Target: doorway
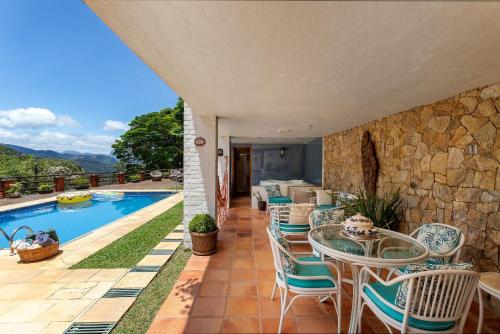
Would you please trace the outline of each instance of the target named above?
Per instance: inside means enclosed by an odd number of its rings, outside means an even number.
[[[232,184],[231,191],[234,196],[249,196],[251,188],[251,147],[234,147],[233,149]]]

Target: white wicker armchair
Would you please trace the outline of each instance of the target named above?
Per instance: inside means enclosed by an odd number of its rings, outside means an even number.
[[[390,281],[386,281],[366,267],[360,271],[360,275],[365,275],[375,279],[375,283],[365,283],[360,286],[360,308],[358,317],[360,326],[364,307],[368,306],[377,317],[381,320],[392,334],[391,328],[395,328],[403,334],[409,332],[432,333],[436,332],[443,333],[462,333],[469,309],[478,284],[479,274],[468,270],[433,270],[414,273],[397,277]],[[396,305],[394,295],[401,284],[406,284],[407,289],[404,301],[405,308]]]

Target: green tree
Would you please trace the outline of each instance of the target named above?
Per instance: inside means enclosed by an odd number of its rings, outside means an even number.
[[[114,155],[130,170],[137,169],[137,165],[142,165],[147,169],[162,169],[180,167],[182,166],[183,152],[183,124],[184,104],[183,100],[179,98],[174,108],[167,108],[157,112],[153,112],[142,115],[136,117],[129,123],[130,129],[120,136],[112,146]]]

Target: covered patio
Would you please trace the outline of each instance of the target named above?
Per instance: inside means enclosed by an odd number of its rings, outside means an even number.
[[[251,201],[258,192],[265,192],[265,197],[280,197],[281,204],[298,203],[294,190],[312,193],[317,190],[356,193],[366,189],[363,147],[373,147],[373,193],[379,196],[399,188],[402,201],[400,209],[401,221],[396,230],[407,236],[423,225],[436,224],[457,232],[464,241],[458,261],[470,261],[476,271],[498,273],[500,236],[500,44],[500,3],[440,2],[146,2],[136,1],[108,2],[85,0],[91,9],[146,63],[186,101],[184,119],[184,213],[185,245],[192,245],[187,226],[195,214],[206,213],[218,218],[222,228],[219,238],[219,252],[209,257],[192,257],[151,328],[151,332],[203,332],[272,332],[277,330],[276,309],[280,299],[269,300],[275,274],[266,228],[270,216],[256,210]],[[337,324],[332,304],[303,299],[293,306],[285,321],[284,332],[336,332]],[[361,332],[384,332],[387,328],[369,311],[364,311]],[[352,296],[345,294],[341,330],[348,330]],[[488,312],[483,332],[499,332],[498,319]],[[477,320],[477,307],[474,303],[464,331],[474,333]],[[281,184],[278,192],[270,196],[265,185]]]
[[[171,333],[273,333],[277,332],[280,313],[279,295],[274,300],[270,298],[275,278],[275,274],[270,245],[265,229],[269,222],[268,215],[255,209],[248,208],[250,204],[247,198],[238,198],[233,200],[226,224],[221,230],[217,253],[208,257],[192,256],[173,289],[155,318],[148,332],[149,334]],[[283,333],[337,333],[337,325],[334,307],[331,302],[319,303],[316,298],[298,299],[284,322]],[[360,333],[386,333],[388,329],[367,309],[363,318]],[[500,329],[500,318],[487,308],[485,314],[483,333],[498,333]],[[347,284],[343,303],[342,332],[348,332],[351,301],[351,287]],[[464,329],[465,333],[475,333],[478,319],[478,305],[474,303]]]

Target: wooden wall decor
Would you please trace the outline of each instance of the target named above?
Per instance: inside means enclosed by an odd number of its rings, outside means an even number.
[[[378,174],[378,162],[376,156],[375,147],[370,137],[370,133],[368,131],[364,131],[362,138],[361,147],[361,152],[362,166],[364,186],[367,193],[376,194],[376,186]]]

